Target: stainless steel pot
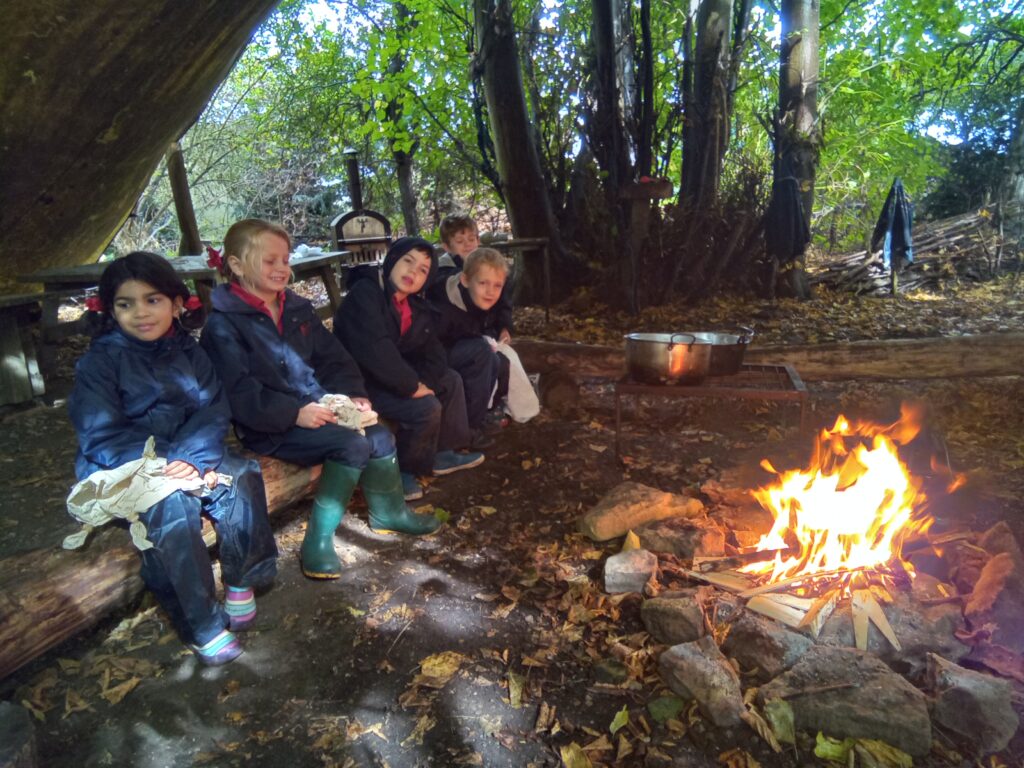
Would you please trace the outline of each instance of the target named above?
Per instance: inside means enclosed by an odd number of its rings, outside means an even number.
[[[744,354],[754,335],[754,330],[741,326],[737,328],[719,332],[690,332],[697,340],[712,346],[710,367],[708,375],[713,376],[734,375],[741,370]]]
[[[625,336],[627,370],[631,377],[640,382],[656,384],[697,384],[703,381],[709,373],[712,345],[696,338],[694,333],[633,333]]]

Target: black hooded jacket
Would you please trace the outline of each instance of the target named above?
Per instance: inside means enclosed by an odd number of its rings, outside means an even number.
[[[412,396],[420,382],[436,389],[447,368],[445,351],[437,337],[435,311],[422,295],[409,295],[408,300],[413,322],[404,336],[400,332],[400,315],[392,299],[395,289],[389,278],[391,271],[400,258],[411,250],[423,249],[431,255],[431,265],[425,286],[430,284],[438,267],[433,245],[422,238],[405,237],[397,240],[390,247],[381,268],[359,268],[351,272],[348,291],[334,318],[334,332],[358,363],[368,383],[405,397]]]

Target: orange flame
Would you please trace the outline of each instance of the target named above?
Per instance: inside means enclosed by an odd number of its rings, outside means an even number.
[[[909,472],[896,447],[911,442],[921,429],[921,412],[905,404],[899,421],[887,426],[864,422],[852,424],[840,415],[832,428],[820,431],[809,469],[778,472],[766,461],[761,465],[778,476],[776,483],[753,492],[761,505],[775,516],[772,530],[757,544],[757,550],[783,550],[770,562],[752,564],[742,569],[748,573],[769,574],[770,582],[802,576],[849,572],[882,567],[899,557],[907,534],[926,531],[933,519],[924,512],[927,502],[919,480]]]

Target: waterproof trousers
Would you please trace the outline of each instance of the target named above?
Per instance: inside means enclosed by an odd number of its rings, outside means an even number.
[[[463,381],[468,425],[472,430],[478,430],[484,425],[491,397],[498,380],[500,369],[499,355],[491,347],[489,340],[482,337],[460,339],[447,352],[449,366],[457,372]]]
[[[217,533],[222,579],[225,585],[259,588],[269,585],[276,575],[277,548],[268,519],[265,491],[258,463],[226,452],[218,471],[233,477],[231,486],[220,484],[207,496],[199,497],[178,491],[151,508],[140,517],[147,528],[147,538],[155,546],[142,552],[141,576],[169,616],[184,642],[203,646],[228,626],[228,617],[217,599],[210,557],[202,536],[201,514],[205,512],[212,520]]]

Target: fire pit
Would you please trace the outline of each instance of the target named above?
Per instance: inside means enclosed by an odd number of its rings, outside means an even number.
[[[690,576],[734,593],[747,600],[746,607],[795,628],[806,629],[815,637],[840,600],[850,599],[857,647],[866,651],[868,626],[870,621],[898,651],[900,644],[879,603],[892,603],[892,589],[909,589],[915,569],[901,557],[906,543],[925,534],[933,522],[921,479],[911,474],[899,451],[921,431],[918,414],[906,408],[900,421],[888,426],[866,423],[852,424],[840,415],[832,428],[821,431],[808,469],[778,472],[766,460],[761,466],[778,477],[774,484],[754,491],[755,498],[774,518],[773,526],[755,547],[727,558],[695,558]]]

